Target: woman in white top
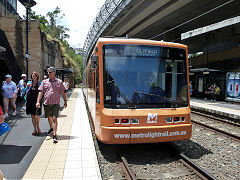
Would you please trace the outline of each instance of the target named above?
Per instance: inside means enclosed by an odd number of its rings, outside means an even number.
[[[12,81],[11,82],[12,76],[8,74],[8,75],[5,76],[6,81],[3,81],[2,88],[3,95],[4,107],[5,112],[4,117],[7,118],[8,116],[8,110],[9,100],[11,104],[13,109],[13,114],[11,115],[16,115],[17,111],[16,113],[16,106],[15,101],[16,103],[17,92],[18,92],[16,84]]]
[[[65,75],[63,85],[65,89],[64,93],[65,91],[65,93],[68,92],[69,87],[69,83],[67,77]]]

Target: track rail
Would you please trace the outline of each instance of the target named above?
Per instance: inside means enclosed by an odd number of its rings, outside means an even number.
[[[204,180],[217,180],[217,178],[216,178],[209,173],[205,170],[196,164],[192,161],[185,155],[183,153],[179,153],[180,161],[181,162],[188,168],[194,171],[197,175],[198,176]]]
[[[124,172],[126,176],[126,179],[129,180],[137,180],[137,178],[131,169],[125,157],[120,155],[120,158],[122,162],[120,162],[121,167],[122,167]]]
[[[210,130],[218,133],[231,138],[235,140],[240,142],[240,137],[234,134],[232,134],[228,132],[221,130],[211,126],[209,126],[205,124],[192,120],[191,121],[196,124],[201,126]]]
[[[199,166],[195,163],[183,153],[179,152],[178,148],[175,145],[171,144],[170,147],[171,145],[172,152],[178,156],[179,157],[179,161],[185,166],[190,169],[199,177],[204,180],[217,180],[217,178],[216,178],[208,172]]]
[[[201,116],[205,116],[204,117],[212,119],[225,123],[235,126],[240,127],[240,124],[238,123],[231,122],[226,120],[224,120],[220,118],[211,116],[211,115],[201,113],[197,111],[195,111],[192,109],[191,108],[191,113]]]
[[[173,152],[178,155],[179,159],[180,162],[184,164],[187,168],[192,170],[197,176],[204,180],[217,180],[217,178],[216,178],[209,173],[205,170],[196,164],[192,161],[185,155],[183,153],[179,153],[179,151],[175,148],[177,147],[172,146],[173,148]],[[120,155],[119,155],[121,160],[120,164],[122,168],[127,180],[136,180],[138,179],[135,174],[131,169],[131,168],[128,163],[125,157]]]
[[[219,134],[221,134],[225,136],[240,142],[240,136],[236,135],[220,129],[214,127],[200,122],[193,119],[191,119],[192,123],[194,123],[200,126],[208,129]],[[193,114],[198,114],[196,115],[201,116],[211,119],[209,120],[217,121],[221,121],[219,122],[234,126],[239,127],[240,127],[240,125],[236,123],[226,121],[219,118],[214,117],[204,114],[194,112]]]

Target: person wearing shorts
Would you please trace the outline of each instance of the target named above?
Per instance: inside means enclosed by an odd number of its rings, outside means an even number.
[[[56,78],[56,69],[53,67],[49,67],[47,71],[48,73],[49,78],[45,80],[43,80],[38,90],[40,91],[38,95],[36,106],[38,108],[40,108],[40,101],[43,96],[43,100],[45,115],[45,117],[48,118],[50,129],[47,134],[51,134],[53,131],[53,142],[55,143],[59,142],[57,140],[57,124],[58,126],[57,119],[59,114],[60,106],[60,95],[61,93],[64,100],[64,109],[65,107],[66,109],[67,105],[66,93],[64,93],[65,88],[64,88],[62,80]]]
[[[12,78],[12,76],[8,74],[5,77],[6,81],[3,81],[2,88],[3,95],[4,109],[5,111],[4,118],[7,118],[8,116],[8,110],[9,102],[11,103],[13,110],[13,114],[11,115],[16,115],[17,113],[16,108],[16,104],[17,92],[18,92],[16,84],[11,80]]]
[[[60,105],[58,104],[54,104],[50,105],[44,105],[45,115],[46,119],[48,117],[52,117],[50,116],[58,118],[60,107]]]

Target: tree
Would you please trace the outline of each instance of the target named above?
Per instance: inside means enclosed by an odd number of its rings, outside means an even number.
[[[46,32],[49,25],[49,23],[45,16],[35,14],[37,13],[31,9],[29,9],[29,20],[37,20],[40,24],[40,29],[44,32]]]
[[[82,56],[80,55],[76,55],[73,59],[77,64],[79,69],[79,73],[76,75],[75,80],[78,84],[82,82],[82,76],[84,69],[83,71],[82,60]]]
[[[68,33],[69,29],[59,24],[60,20],[65,16],[64,13],[61,17],[61,11],[59,7],[56,7],[52,12],[48,12],[46,16],[39,15],[35,12],[31,10],[29,12],[29,19],[39,21],[41,30],[52,37],[53,39],[57,39],[63,48],[63,52],[66,60],[66,66],[73,67],[77,73],[75,73],[75,81],[79,84],[82,80],[83,67],[82,66],[82,56],[78,53],[79,51],[78,49],[74,49],[74,48],[70,46],[67,40],[70,37]]]
[[[46,33],[50,35],[54,38],[61,39],[59,40],[64,41],[65,39],[70,37],[67,33],[69,30],[69,28],[67,28],[61,25],[58,25],[58,23],[65,15],[60,16],[61,11],[59,7],[56,7],[52,12],[48,12],[47,15],[48,20],[49,18],[49,25],[47,29]]]
[[[63,14],[62,16],[60,15],[61,11],[59,7],[56,7],[52,12],[48,12],[46,16],[36,14],[36,12],[31,9],[29,11],[29,19],[31,20],[35,20],[39,21],[40,25],[40,29],[47,34],[48,34],[53,38],[59,39],[59,40],[63,41],[70,37],[68,33],[66,33],[70,30],[62,25],[59,25],[58,23],[65,15]],[[65,42],[64,44],[66,44]]]

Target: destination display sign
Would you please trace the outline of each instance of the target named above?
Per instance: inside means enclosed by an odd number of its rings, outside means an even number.
[[[140,56],[155,57],[159,57],[160,55],[160,47],[147,46],[143,46],[144,45],[140,46],[125,46],[124,49],[124,55],[127,56]]]
[[[180,49],[167,47],[155,46],[145,45],[141,45],[117,44],[107,44],[109,45],[104,45],[104,55],[107,56],[112,56],[117,57],[117,56],[142,57],[149,57],[162,58],[180,60],[185,60],[186,58],[186,52],[184,49]]]

